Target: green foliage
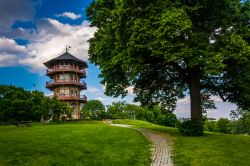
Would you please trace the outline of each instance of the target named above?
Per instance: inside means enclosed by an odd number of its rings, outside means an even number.
[[[232,121],[233,125],[231,126],[233,126],[232,131],[233,134],[250,134],[250,111],[248,110],[244,110],[239,108],[236,110],[231,112],[231,116],[233,119],[233,123]]]
[[[142,120],[162,125],[167,126],[175,127],[178,122],[177,118],[176,117],[171,111],[160,108],[162,107],[156,106],[151,106],[143,107],[131,104],[127,104],[126,102],[114,102],[110,105],[107,105],[107,109],[106,111],[104,106],[100,101],[96,100],[90,100],[82,109],[82,114],[85,120],[86,119],[92,120],[111,119],[135,119]]]
[[[157,106],[153,106],[141,107],[136,105],[128,104],[124,103],[126,102],[115,102],[111,105],[107,106],[107,117],[111,119],[133,119],[142,120],[166,126],[175,127],[178,122],[177,118],[176,117],[171,111],[160,108],[162,107]]]
[[[162,126],[176,127],[176,126],[178,123],[178,121],[176,117],[173,113],[169,113],[167,114],[163,114],[158,116],[157,119],[157,124],[164,125]]]
[[[97,100],[90,100],[83,106],[81,112],[82,110],[83,118],[86,119],[92,119],[97,120],[104,119],[106,118],[105,107],[102,103],[101,101]]]
[[[231,132],[231,124],[229,120],[225,118],[220,118],[217,122],[217,124],[218,132],[228,134],[232,133]]]
[[[227,120],[229,119],[222,118],[216,121],[214,120],[206,120],[204,124],[204,130],[214,132],[224,133],[229,134],[250,134],[250,113],[248,110],[244,110],[240,108],[237,109],[233,111],[230,113],[232,120]]]
[[[206,120],[204,124],[204,130],[212,132],[217,132],[217,122],[215,121]]]
[[[38,91],[32,91],[32,92],[24,90],[23,88],[19,88],[14,86],[10,86],[0,85],[0,122],[4,122],[25,121],[40,121],[42,116],[43,120],[48,120],[52,118],[54,120],[58,121],[64,113],[67,117],[70,117],[72,110],[68,107],[66,103],[56,100],[58,99],[45,97],[43,93]]]
[[[201,136],[203,133],[203,129],[202,124],[199,124],[201,123],[193,120],[186,120],[182,122],[181,122],[178,127],[179,127],[179,131],[181,135],[188,136]]]
[[[8,86],[0,85],[0,107],[1,117],[0,121],[5,122],[22,121],[26,121],[31,120],[38,121],[40,120],[41,114],[39,110],[40,108],[41,101],[43,97],[43,93],[36,91],[32,92],[26,91],[22,88],[18,88],[13,86]]]
[[[140,101],[143,106],[150,105],[158,105],[173,110],[177,99],[183,97],[183,92],[189,91],[191,95],[191,118],[201,122],[202,118],[201,93],[207,95],[220,95],[225,101],[229,100],[241,105],[247,104],[249,91],[247,79],[240,81],[240,90],[234,90],[238,87],[237,80],[232,75],[231,71],[235,71],[239,77],[244,76],[244,72],[238,72],[238,70],[231,70],[236,66],[242,66],[241,71],[249,64],[250,57],[249,34],[249,1],[231,0],[187,1],[179,0],[175,1],[165,0],[144,1],[138,0],[122,0],[118,1],[112,0],[107,1],[101,0],[96,0],[87,8],[87,14],[92,26],[96,26],[98,29],[94,36],[90,41],[90,47],[89,51],[90,61],[100,67],[101,71],[100,77],[104,79],[100,82],[106,86],[106,94],[112,96],[127,95],[126,88],[133,86],[136,96],[135,101]]]
[[[126,103],[124,102],[113,102],[112,105],[108,105],[107,108],[107,114],[110,119],[124,119],[128,118],[128,114],[127,111],[131,111],[129,109],[125,111]]]
[[[174,114],[170,111],[162,108],[158,106],[149,107],[144,107],[144,117],[148,122],[152,122],[153,123],[162,125],[171,127],[175,127],[177,125],[178,121],[175,114]]]

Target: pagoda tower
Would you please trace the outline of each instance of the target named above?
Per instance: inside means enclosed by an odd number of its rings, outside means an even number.
[[[87,97],[84,95],[80,95],[80,92],[87,89],[86,84],[86,83],[81,79],[86,78],[86,73],[85,69],[88,67],[86,63],[67,52],[69,47],[66,46],[66,52],[63,54],[49,61],[44,63],[44,65],[48,68],[46,74],[47,76],[51,78],[51,81],[47,82],[46,83],[46,88],[47,88],[54,92],[54,95],[58,100],[66,102],[73,108],[72,118],[75,119],[80,119],[80,109],[82,104],[87,102]]]

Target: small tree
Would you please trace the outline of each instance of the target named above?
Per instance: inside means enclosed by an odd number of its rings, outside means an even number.
[[[109,118],[114,119],[126,119],[127,116],[128,118],[128,115],[126,111],[125,113],[126,102],[113,102],[112,105],[108,105],[107,108],[107,113]]]
[[[46,120],[48,120],[52,117],[53,113],[52,108],[53,110],[52,105],[52,100],[50,98],[46,97],[44,97],[41,103],[40,111],[41,111],[42,116],[42,120],[48,121]]]
[[[0,110],[2,118],[0,120],[3,121],[39,121],[40,119],[41,114],[39,109],[40,105],[40,103],[43,97],[43,93],[39,92],[34,92],[27,91],[22,88],[20,88],[13,86],[0,85]]]
[[[104,118],[104,114],[103,112],[105,111],[105,107],[101,101],[97,100],[90,100],[82,107],[82,111],[81,109],[84,119],[100,119]]]
[[[233,131],[231,131],[235,134],[250,134],[250,111],[246,110],[244,110],[239,108],[237,109],[233,111],[232,110],[230,115],[233,120],[234,125],[233,127]]]
[[[217,126],[218,132],[228,134],[230,134],[232,129],[232,125],[230,121],[228,119],[224,118],[220,118],[217,122]]]

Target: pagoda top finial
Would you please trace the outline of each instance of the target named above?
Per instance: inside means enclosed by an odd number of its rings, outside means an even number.
[[[72,47],[67,45],[65,47],[66,52],[67,54],[68,50]]]

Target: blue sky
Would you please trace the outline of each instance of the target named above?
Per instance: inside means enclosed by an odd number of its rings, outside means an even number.
[[[36,89],[42,91],[47,95],[52,94],[52,92],[45,88],[45,83],[50,79],[45,76],[46,69],[43,63],[64,53],[64,49],[66,44],[72,47],[69,52],[81,59],[86,61],[89,65],[86,81],[88,89],[85,93],[89,99],[98,99],[106,104],[110,104],[114,101],[118,101],[122,99],[115,99],[104,95],[104,91],[105,87],[100,84],[100,78],[98,78],[99,68],[89,63],[88,58],[88,44],[87,40],[92,37],[97,28],[93,27],[90,27],[85,15],[85,10],[92,0],[6,0],[0,0],[0,56],[0,84],[11,84],[22,87],[28,90],[32,90]],[[218,118],[219,117],[228,117],[230,110],[235,109],[235,105],[228,103],[223,103],[218,97],[214,96],[213,98],[218,108],[217,110],[210,110],[209,116]],[[176,110],[177,115],[187,117],[189,116],[189,97],[187,97],[178,101],[177,112]],[[124,100],[131,103],[134,97],[131,86],[129,89],[129,95]]]
[[[71,1],[67,0],[12,0],[2,0],[0,3],[0,7],[3,21],[0,24],[0,35],[0,73],[2,77],[0,79],[0,84],[11,84],[22,87],[28,90],[32,90],[36,89],[42,91],[47,95],[53,93],[44,87],[49,78],[45,76],[46,67],[41,64],[50,59],[58,56],[63,53],[66,44],[70,45],[72,48],[69,52],[81,59],[86,60],[90,67],[87,70],[88,75],[86,81],[89,89],[85,92],[89,99],[97,99],[101,100],[107,104],[111,104],[111,102],[121,100],[111,98],[104,95],[104,88],[100,83],[101,78],[98,78],[100,71],[95,65],[89,64],[87,52],[88,46],[87,40],[91,37],[96,29],[88,26],[88,22],[86,21],[85,10],[92,0],[75,0]],[[132,103],[132,95],[123,100],[125,100]],[[22,9],[25,5],[25,10]],[[15,5],[11,7],[14,3]]]

